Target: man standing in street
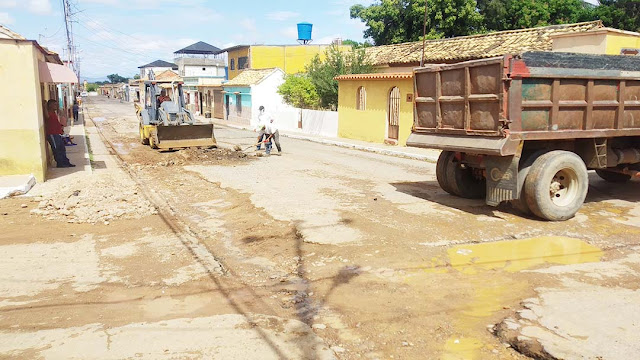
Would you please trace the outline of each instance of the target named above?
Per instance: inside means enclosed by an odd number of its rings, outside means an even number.
[[[256,150],[261,150],[262,141],[265,136],[265,125],[269,122],[270,118],[268,114],[265,113],[265,108],[261,105],[259,108],[258,122],[256,127],[254,131],[258,132],[257,142],[257,146]]]
[[[271,141],[274,140],[275,144],[278,151],[278,155],[281,155],[281,146],[279,140],[279,132],[273,118],[269,118],[269,120],[266,124],[264,129],[265,133],[268,138],[266,154],[269,155],[271,148]]]
[[[47,114],[45,127],[46,129],[47,140],[51,147],[56,164],[58,168],[75,167],[75,165],[71,164],[66,155],[66,149],[62,138],[63,128],[58,118],[57,112],[58,106],[56,99],[50,99],[47,103]]]

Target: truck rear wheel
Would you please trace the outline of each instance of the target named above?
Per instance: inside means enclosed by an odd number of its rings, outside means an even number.
[[[602,169],[596,169],[595,171],[598,176],[604,180],[608,182],[617,183],[623,183],[628,181],[631,179],[631,175],[624,174],[616,172],[606,170]]]
[[[448,174],[453,183],[453,188],[460,197],[471,199],[481,199],[486,197],[486,180],[481,176],[474,172],[474,169],[464,164],[454,160],[450,166]]]
[[[452,180],[449,179],[447,175],[447,170],[450,166],[454,159],[455,153],[450,151],[442,151],[439,156],[436,166],[436,178],[440,187],[445,191],[450,194],[455,196],[459,196],[459,194],[455,192],[452,187]]]
[[[552,151],[542,155],[536,159],[531,167],[526,179],[524,189],[524,195],[529,208],[536,216],[553,221],[560,221],[572,218],[582,205],[587,194],[588,188],[588,176],[586,166],[580,157],[572,152],[564,151]]]

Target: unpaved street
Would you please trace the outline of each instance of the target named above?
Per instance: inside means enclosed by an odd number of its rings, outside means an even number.
[[[494,210],[482,201],[453,198],[438,187],[433,163],[370,153],[282,137],[283,156],[257,157],[254,150],[233,151],[234,144],[247,149],[255,140],[254,132],[217,126],[215,132],[220,148],[160,152],[140,144],[133,105],[95,96],[83,108],[92,156],[93,173],[77,171],[37,186],[29,196],[0,201],[0,358],[39,358],[294,359],[473,359],[580,358],[625,359],[640,352],[640,255],[640,182],[611,186],[592,174],[586,204],[576,217],[566,222],[545,222],[521,216],[505,204]]]

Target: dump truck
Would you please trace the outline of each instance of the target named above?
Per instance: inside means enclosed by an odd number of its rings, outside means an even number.
[[[562,221],[573,217],[583,204],[589,185],[588,170],[595,170],[598,176],[611,183],[622,183],[640,175],[640,57],[546,52],[525,52],[527,53],[449,64],[429,65],[414,69],[414,122],[407,146],[442,149],[436,165],[436,178],[441,188],[450,194],[465,198],[484,198],[487,205],[496,206],[503,202],[510,202],[519,211],[552,221]]]
[[[173,82],[169,83],[174,99],[161,95],[162,91],[159,82],[155,80],[152,72],[149,72],[149,80],[144,81],[145,104],[134,103],[139,122],[140,141],[145,145],[149,145],[155,149],[173,149],[191,147],[216,147],[213,124],[197,124],[191,112],[185,108],[184,95],[181,82]]]

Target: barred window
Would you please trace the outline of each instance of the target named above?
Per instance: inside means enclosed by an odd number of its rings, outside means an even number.
[[[359,110],[366,110],[366,89],[362,86],[358,88],[356,98],[356,109]]]

